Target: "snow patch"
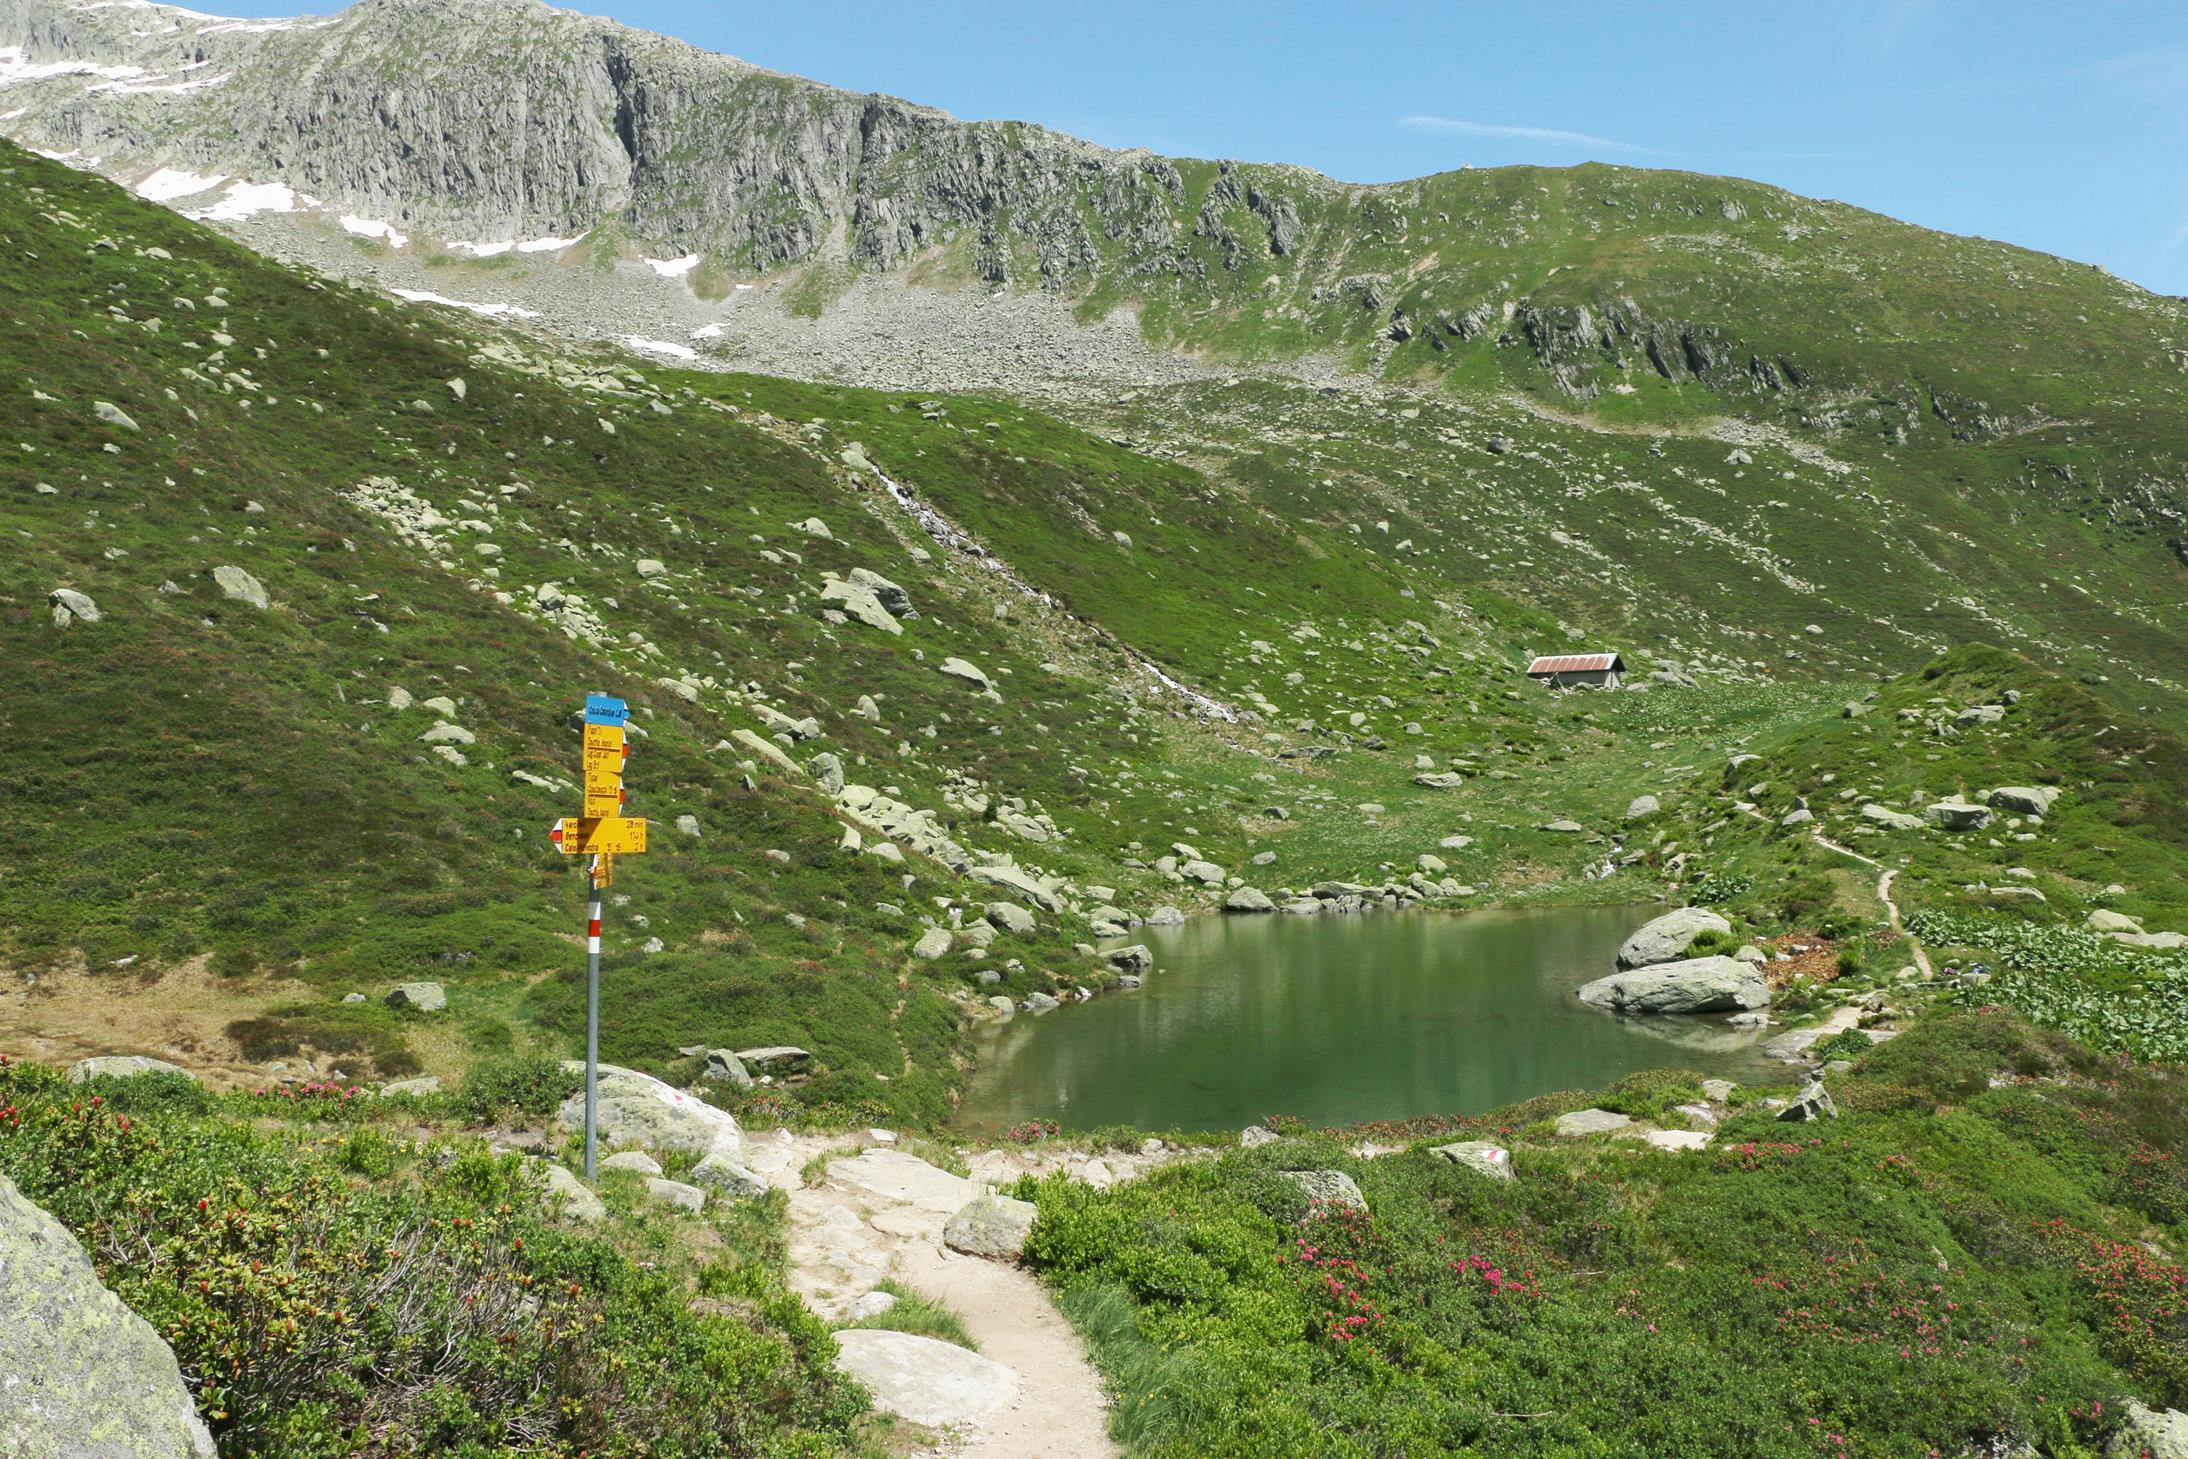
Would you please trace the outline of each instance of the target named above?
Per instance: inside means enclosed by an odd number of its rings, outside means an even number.
[[[692,271],[702,260],[702,255],[693,253],[679,258],[668,260],[646,259],[648,266],[658,275],[665,278],[673,278],[680,277]]]
[[[136,183],[134,189],[140,197],[157,202],[166,202],[208,191],[227,180],[225,175],[204,176],[181,169],[162,167]]]
[[[26,51],[21,46],[0,46],[0,86],[66,75],[91,75],[113,80],[127,80],[146,76],[144,68],[132,65],[104,66],[85,61],[31,62]]]
[[[726,331],[726,326],[718,322],[703,326],[692,331],[690,337],[694,339],[711,339],[721,337]]]
[[[220,200],[210,208],[184,214],[194,220],[219,222],[240,221],[262,212],[295,212],[320,206],[319,201],[279,183],[251,183],[240,179],[231,183]]]
[[[509,240],[493,242],[453,241],[445,245],[449,251],[462,253],[481,258],[495,257],[513,250],[522,253],[539,253],[566,249],[581,241],[585,234],[570,238],[545,238],[526,241]]]
[[[538,318],[537,312],[508,304],[461,301],[430,292],[397,288],[391,291],[395,296],[410,302],[437,304],[470,312],[487,317]]]
[[[670,342],[656,340],[634,335],[624,336],[624,342],[629,348],[663,354],[677,359],[694,360],[699,358],[697,352],[686,346]]]
[[[91,0],[91,3],[83,3],[76,6],[78,10],[91,11],[112,8],[139,9],[155,10],[200,21],[219,21],[227,18],[193,10],[181,6],[157,3],[153,0]]]
[[[181,93],[221,86],[231,79],[231,75],[226,73],[217,76],[187,81],[159,84],[145,83],[107,82],[88,88],[91,92],[112,92],[125,95],[162,93]]]
[[[383,239],[391,248],[402,249],[410,239],[387,222],[350,215],[344,215],[338,220],[344,230],[354,235]]]
[[[219,23],[199,27],[197,34],[201,36],[225,33],[255,33],[287,31],[299,28],[300,21],[285,19],[263,20],[223,20]],[[216,17],[201,17],[207,19],[219,19]]]

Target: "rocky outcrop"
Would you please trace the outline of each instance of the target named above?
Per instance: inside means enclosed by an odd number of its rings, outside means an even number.
[[[0,1175],[0,1348],[0,1454],[76,1459],[212,1459],[216,1451],[210,1433],[198,1416],[172,1351],[153,1328],[102,1284],[88,1256],[67,1229]]]
[[[2154,1409],[2132,1399],[2125,1404],[2122,1422],[2106,1449],[2107,1459],[2188,1459],[2188,1411]]]
[[[654,1077],[630,1069],[604,1064],[599,1067],[597,1125],[602,1144],[631,1146],[654,1152],[680,1151],[698,1155],[719,1154],[732,1161],[742,1160],[742,1132],[733,1116]],[[568,1098],[557,1112],[557,1125],[566,1133],[583,1131],[584,1097],[582,1090]],[[568,1060],[564,1067],[582,1071],[583,1064]]]
[[[1753,965],[1731,957],[1713,956],[1657,964],[1608,976],[1585,985],[1577,993],[1582,1001],[1617,1012],[1632,1014],[1672,1014],[1743,1011],[1767,1006],[1772,999],[1767,982]]]

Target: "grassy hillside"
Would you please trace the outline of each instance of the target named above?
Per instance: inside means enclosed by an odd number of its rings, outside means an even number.
[[[0,769],[6,797],[38,820],[0,878],[0,952],[18,975],[7,1026],[55,1058],[124,1044],[248,1082],[270,1062],[383,1077],[573,1048],[579,1024],[578,879],[543,832],[574,807],[572,709],[593,688],[636,706],[631,810],[653,819],[652,849],[620,874],[607,921],[608,1057],[673,1073],[685,1047],[797,1042],[817,1054],[815,1078],[791,1097],[816,1119],[940,1121],[962,1074],[962,1029],[996,996],[1106,988],[1113,972],[1077,950],[1103,916],[1221,899],[1165,868],[1176,844],[1271,892],[1346,877],[1457,903],[1660,896],[1666,849],[1592,882],[1633,796],[1676,794],[1725,757],[1797,732],[1945,641],[2016,612],[2048,662],[2156,669],[2177,637],[2129,533],[2046,519],[2067,557],[2052,568],[1986,500],[1785,439],[1608,431],[1487,396],[1406,404],[1252,383],[1139,393],[1066,422],[1006,401],[897,395],[635,366],[280,268],[82,173],[10,153],[0,243],[28,265],[0,277],[0,348],[23,388],[0,484],[12,653],[0,666],[0,723],[42,747]],[[2061,805],[2080,857],[2057,874],[2092,881],[2107,815],[2144,827],[2115,871],[2138,910],[2169,916],[2167,803],[2116,766]],[[1528,652],[1604,641],[1625,650],[1647,694],[1553,697],[1516,673]],[[1051,888],[1035,932],[912,958],[927,927],[963,928],[994,899],[1030,900],[982,875],[998,865]],[[825,788],[836,774],[926,815],[897,858]],[[863,568],[904,587],[897,633],[846,619],[824,582]],[[2075,693],[2074,726],[2121,702],[2177,713],[2170,679],[2140,671]],[[453,989],[447,1016],[396,1015],[378,995],[420,976]],[[980,545],[976,555],[936,539],[884,487],[884,475]],[[1859,875],[1832,881],[1822,911],[1859,919],[1876,911]],[[1956,554],[2014,565],[1947,603]],[[1154,669],[1217,699],[1232,719],[1201,717]],[[1791,931],[1820,912],[1759,901],[1748,912]],[[99,617],[62,624],[57,589],[88,595]],[[950,658],[973,663],[992,687],[941,672]],[[1874,522],[1836,523],[1851,495]]]

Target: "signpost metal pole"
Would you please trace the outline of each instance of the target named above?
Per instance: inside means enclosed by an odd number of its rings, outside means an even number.
[[[550,841],[565,855],[587,855],[588,893],[584,1149],[584,1180],[596,1179],[601,945],[601,890],[612,882],[616,854],[642,854],[646,849],[646,820],[621,816],[626,797],[622,788],[623,768],[630,752],[624,736],[630,712],[625,701],[596,692],[587,696],[581,722],[583,737],[583,816],[558,819],[549,830]]]
[[[597,856],[588,868],[589,908],[588,912],[587,953],[588,958],[584,1138],[584,1176],[587,1183],[596,1180],[597,1109],[601,906]]]

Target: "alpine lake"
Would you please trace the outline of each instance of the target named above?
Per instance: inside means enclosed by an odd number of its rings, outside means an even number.
[[[991,1134],[1034,1119],[1054,1121],[1070,1132],[1121,1124],[1154,1131],[1239,1128],[1273,1115],[1298,1117],[1317,1127],[1436,1114],[1478,1114],[1547,1092],[1600,1087],[1634,1071],[1668,1066],[1750,1081],[1772,1067],[1758,1053],[1762,1033],[1728,1028],[1722,1016],[1619,1017],[1582,1005],[1574,990],[1613,970],[1618,945],[1662,908],[1618,907],[1444,913],[1418,910],[1341,916],[1202,916],[1180,925],[1140,928],[1132,939],[1153,952],[1154,968],[1142,986],[1038,1015],[1023,1013],[983,1033],[974,1077],[958,1120],[969,1131]]]

